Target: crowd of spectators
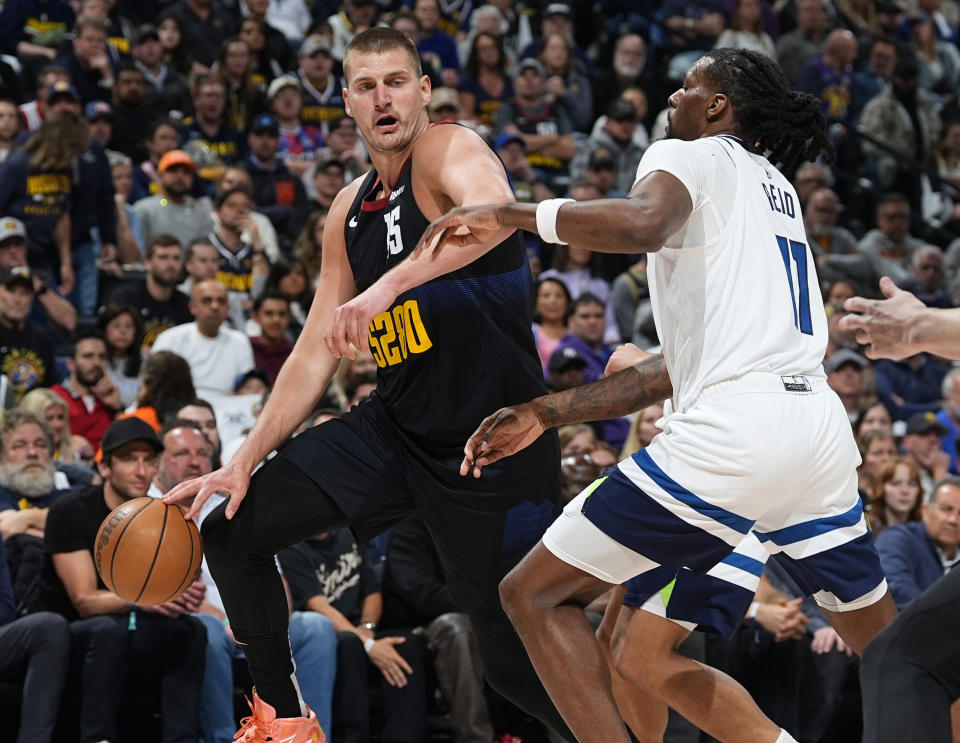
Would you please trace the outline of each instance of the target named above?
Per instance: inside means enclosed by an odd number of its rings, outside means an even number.
[[[882,274],[935,308],[960,305],[960,10],[954,0],[596,0],[588,2],[435,0],[4,0],[0,14],[0,500],[0,671],[14,693],[1,702],[14,717],[21,698],[20,740],[144,740],[228,742],[237,724],[234,692],[248,681],[214,584],[206,569],[180,600],[158,607],[132,608],[108,593],[91,568],[94,527],[114,504],[143,494],[157,495],[230,459],[251,424],[306,320],[320,272],[326,213],[338,191],[368,168],[367,150],[344,106],[342,57],[352,36],[371,25],[389,24],[414,39],[433,87],[428,116],[475,129],[500,156],[520,201],[625,197],[646,147],[665,136],[667,100],[692,62],[716,46],[746,47],[777,60],[791,84],[820,98],[836,157],[792,172],[830,323],[824,372],[846,408],[863,457],[857,480],[896,602],[903,605],[957,563],[960,540],[960,370],[929,354],[872,363],[837,323],[849,295],[874,295]],[[461,743],[545,739],[545,733],[484,690],[469,624],[449,600],[432,544],[421,523],[412,519],[371,544],[357,544],[347,530],[317,535],[277,556],[290,591],[291,640],[302,693],[335,743],[369,740],[421,743],[428,738],[427,713],[446,710],[452,738]],[[857,714],[848,704],[857,664],[817,609],[773,565],[735,638],[692,638],[685,652],[726,669],[746,684],[769,715],[801,741],[854,740]],[[553,246],[527,234],[534,340],[549,388],[561,390],[598,379],[617,344],[658,345],[643,256],[595,255],[576,245]],[[663,409],[655,405],[634,415],[561,430],[565,497],[657,436]],[[364,355],[342,367],[308,424],[315,425],[367,397],[376,386],[374,357]],[[700,740],[676,718],[671,740]],[[143,727],[162,710],[162,726]]]

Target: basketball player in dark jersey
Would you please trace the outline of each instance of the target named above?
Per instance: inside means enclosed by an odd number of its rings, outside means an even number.
[[[248,439],[226,467],[171,491],[168,502],[196,496],[188,514],[196,516],[211,493],[224,492],[231,497],[203,521],[205,553],[235,635],[244,648],[256,686],[253,717],[244,728],[292,741],[311,741],[318,728],[295,686],[287,636],[287,604],[272,556],[282,548],[335,527],[349,525],[361,541],[374,536],[417,509],[437,543],[453,598],[471,617],[488,680],[505,695],[567,737],[572,737],[548,698],[501,607],[497,591],[499,580],[537,541],[555,515],[560,481],[557,437],[548,435],[481,481],[459,476],[464,441],[489,411],[545,392],[531,331],[528,301],[532,281],[520,235],[505,229],[469,251],[448,251],[436,260],[409,257],[427,225],[452,207],[513,199],[503,165],[477,134],[454,124],[430,126],[426,113],[431,83],[421,73],[417,51],[402,33],[375,27],[353,39],[345,56],[346,107],[364,135],[374,169],[341,191],[330,209],[324,238],[321,280],[306,325]],[[286,442],[326,388],[343,352],[327,328],[362,328],[379,367],[377,394],[345,414]],[[251,471],[277,446],[280,452],[251,478]],[[385,676],[403,672],[385,663]]]

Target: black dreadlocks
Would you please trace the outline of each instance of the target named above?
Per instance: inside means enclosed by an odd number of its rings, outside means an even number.
[[[699,71],[714,88],[728,97],[744,141],[757,147],[790,178],[801,162],[815,160],[822,151],[830,161],[833,157],[833,148],[827,136],[826,125],[819,99],[807,93],[792,90],[786,77],[776,62],[757,52],[739,49],[723,48],[708,52]]]

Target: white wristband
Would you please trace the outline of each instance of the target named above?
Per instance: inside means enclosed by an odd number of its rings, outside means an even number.
[[[748,620],[755,620],[759,610],[760,604],[756,601],[751,603],[748,614]]]
[[[364,641],[363,646],[366,653],[369,654],[375,642],[374,638],[369,638]]]
[[[574,199],[559,198],[541,201],[538,205],[536,211],[536,216],[537,230],[542,239],[548,243],[566,245],[567,243],[561,240],[557,234],[556,227],[557,218],[559,210],[565,203],[572,202]]]

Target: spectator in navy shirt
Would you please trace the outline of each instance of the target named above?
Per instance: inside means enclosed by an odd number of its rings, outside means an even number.
[[[454,89],[458,88],[460,65],[456,43],[451,36],[437,27],[440,17],[438,0],[415,0],[414,13],[421,26],[417,47],[423,61],[427,67],[433,67],[435,72],[439,71],[443,84]]]
[[[876,545],[892,595],[898,608],[902,609],[960,561],[958,550],[960,543],[960,477],[948,476],[935,483],[932,499],[923,507],[923,521],[896,525],[885,530],[877,537]]]
[[[74,37],[70,46],[58,59],[57,63],[68,71],[81,99],[85,103],[95,100],[109,100],[115,79],[116,70],[114,61],[107,49],[107,25],[101,20],[87,17],[78,19]]]
[[[922,353],[900,360],[883,359],[876,362],[874,367],[877,395],[890,411],[895,420],[906,420],[918,412],[937,412],[941,405],[941,384],[949,366],[929,354]]]
[[[76,18],[73,8],[64,0],[7,0],[0,15],[0,51],[23,60],[33,57],[48,63],[55,58],[57,45],[66,38],[67,33],[73,28]],[[33,75],[28,75],[28,79],[32,79]]]

